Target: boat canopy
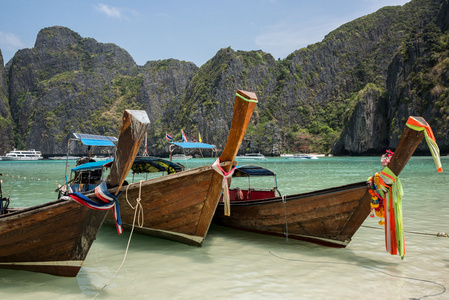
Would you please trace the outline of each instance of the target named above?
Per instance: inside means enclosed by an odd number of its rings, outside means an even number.
[[[110,136],[94,135],[90,134],[74,133],[74,136],[77,138],[75,139],[81,141],[84,145],[89,146],[110,146],[115,147],[118,140],[116,137]]]
[[[136,157],[133,164],[131,168],[134,173],[141,173],[166,172],[169,174],[179,172],[184,170],[184,166],[180,164],[172,162],[168,160],[160,158],[154,157],[145,156],[143,157]]]
[[[72,172],[81,171],[92,170],[96,170],[101,169],[104,167],[108,167],[107,165],[112,163],[113,159],[107,159],[109,160],[104,160],[100,161],[90,162],[83,164],[80,165],[73,168],[72,167]]]
[[[237,166],[234,172],[233,177],[241,177],[260,176],[275,176],[274,172],[268,169],[259,166],[253,165],[243,165],[241,166]]]
[[[194,142],[173,142],[172,145],[175,145],[184,149],[191,149],[195,148],[206,149],[212,149],[216,148],[215,145],[208,144],[204,143]]]

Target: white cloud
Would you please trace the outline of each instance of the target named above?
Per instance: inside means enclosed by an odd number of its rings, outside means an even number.
[[[126,8],[120,8],[111,6],[104,4],[100,3],[94,6],[95,9],[101,13],[102,13],[111,18],[124,19],[128,21],[132,20],[133,19],[129,15],[137,16],[138,14],[135,10]]]
[[[24,43],[20,40],[20,38],[12,33],[8,33],[2,32],[0,30],[0,48],[5,49],[12,51],[14,51],[25,47]]]
[[[122,14],[119,8],[114,7],[103,4],[101,4],[101,3],[93,7],[100,12],[105,14],[109,17],[113,17],[120,18],[122,17]]]

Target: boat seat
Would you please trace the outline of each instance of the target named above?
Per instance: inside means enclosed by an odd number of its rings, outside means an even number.
[[[243,192],[240,188],[236,188],[235,191],[235,195],[234,199],[238,201],[241,201],[245,199],[244,196]]]
[[[247,190],[240,190],[241,193],[239,197],[239,195],[238,188],[228,190],[230,191],[230,199],[233,200],[237,201],[250,200],[257,200],[262,199],[273,198],[276,196],[275,193],[276,188],[275,188],[268,190],[256,190],[252,187],[249,191]]]

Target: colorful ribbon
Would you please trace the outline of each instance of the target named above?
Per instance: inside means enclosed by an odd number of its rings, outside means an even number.
[[[95,188],[95,193],[96,197],[102,201],[102,204],[92,200],[88,197],[83,194],[77,192],[68,194],[69,195],[61,198],[66,199],[72,199],[81,204],[92,209],[99,210],[106,210],[113,209],[113,213],[116,225],[117,231],[119,235],[123,232],[121,220],[120,216],[120,212],[118,200],[118,196],[119,195],[115,196],[109,192],[107,187],[106,182],[102,182],[100,185]]]
[[[442,172],[442,167],[440,159],[440,151],[435,139],[433,132],[427,121],[425,125],[420,122],[413,117],[409,117],[408,122],[407,120],[406,126],[416,131],[424,131],[425,137],[435,163],[438,172]]]
[[[385,243],[387,252],[393,255],[399,254],[403,260],[405,252],[405,250],[403,227],[402,204],[403,189],[399,178],[386,166],[382,171],[369,178],[368,181],[370,185],[370,193],[372,197],[371,207],[381,219],[386,219],[379,222],[380,225],[385,225]]]
[[[220,165],[220,159],[218,158],[214,163],[212,166],[214,170],[218,173],[223,176],[222,184],[222,188],[224,192],[223,200],[224,202],[224,215],[226,216],[230,216],[230,204],[229,187],[228,178],[232,176],[234,172],[235,168],[234,166],[229,172],[226,172]]]
[[[405,254],[404,233],[403,224],[402,201],[402,197],[404,194],[400,180],[387,166],[379,173],[385,184],[392,187],[385,193],[384,209],[386,216],[385,236],[386,240],[386,247],[388,252],[393,255],[399,254],[403,260]]]
[[[403,260],[405,254],[404,231],[403,224],[402,197],[404,194],[400,180],[387,166],[381,171],[368,179],[370,186],[369,192],[372,196],[372,202],[371,206],[374,210],[379,211],[380,218],[385,218],[385,236],[386,250],[393,255],[399,254]],[[424,120],[424,124],[413,117],[409,117],[406,126],[416,131],[423,131],[437,168],[438,172],[442,172],[442,167],[440,159],[440,152],[431,128]],[[379,224],[383,224],[382,220]]]

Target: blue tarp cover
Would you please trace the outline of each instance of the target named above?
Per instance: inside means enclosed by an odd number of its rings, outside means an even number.
[[[72,168],[72,172],[78,171],[93,170],[98,169],[102,169],[104,165],[105,165],[113,161],[113,159],[109,159],[107,160],[99,161],[86,163],[78,166],[74,168]]]
[[[113,143],[118,141],[117,137],[109,136],[95,135],[89,134],[74,133],[74,136],[81,141],[84,145],[91,146],[110,146],[114,147],[116,145]]]
[[[182,148],[197,148],[210,149],[214,149],[215,147],[215,145],[208,144],[196,142],[175,142],[171,144],[173,144]]]
[[[233,176],[238,177],[261,176],[275,176],[274,172],[268,169],[259,166],[251,165],[243,165],[241,166],[237,166],[234,172]]]

